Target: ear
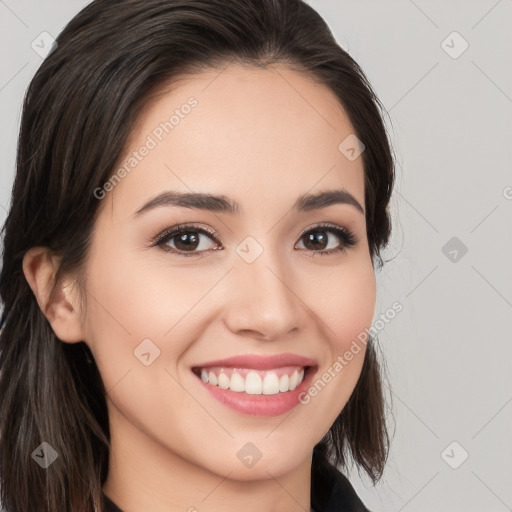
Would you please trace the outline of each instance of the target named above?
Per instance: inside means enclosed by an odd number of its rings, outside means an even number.
[[[50,249],[45,247],[33,247],[26,252],[23,259],[23,271],[26,279],[33,292],[41,310],[48,320],[54,332],[59,339],[65,342],[73,343],[85,340],[81,319],[78,295],[75,290],[77,285],[71,278],[58,283],[52,293],[55,276],[60,262],[60,258],[51,253]]]

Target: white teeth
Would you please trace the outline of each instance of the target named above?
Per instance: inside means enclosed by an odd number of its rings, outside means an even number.
[[[229,389],[236,392],[244,392],[248,394],[257,394],[272,395],[293,390],[303,381],[304,375],[304,367],[299,371],[295,369],[291,376],[284,374],[279,378],[275,372],[266,372],[264,379],[257,371],[249,371],[245,378],[235,371],[230,377],[221,370],[218,375],[212,371],[202,369],[200,375],[203,382],[218,386],[222,389]]]
[[[230,381],[230,389],[233,391],[240,392],[244,392],[245,390],[245,385],[244,378],[240,375],[236,373],[234,373],[231,378]]]
[[[280,392],[285,392],[289,390],[289,376],[286,374],[280,378],[279,389]]]
[[[262,380],[258,373],[253,372],[249,372],[245,380],[245,392],[248,394],[262,394]]]
[[[270,395],[279,393],[279,387],[280,381],[275,373],[268,373],[263,380],[263,394]]]
[[[230,385],[230,380],[228,376],[223,373],[220,373],[218,377],[218,386],[222,389],[228,389]]]
[[[289,387],[290,390],[294,390],[296,388],[298,381],[298,372],[295,370],[290,378]]]
[[[304,368],[302,368],[300,372],[297,372],[297,370],[295,370],[290,379],[289,386],[289,390],[293,390],[302,382],[304,375]]]

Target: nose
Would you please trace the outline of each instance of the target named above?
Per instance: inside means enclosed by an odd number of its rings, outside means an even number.
[[[252,264],[242,260],[236,262],[235,266],[230,273],[224,315],[226,325],[232,332],[238,335],[244,335],[265,340],[272,340],[281,339],[293,331],[298,330],[305,318],[305,303],[297,293],[297,280],[293,275],[291,269],[282,263],[278,263],[277,259],[268,257],[264,251]]]

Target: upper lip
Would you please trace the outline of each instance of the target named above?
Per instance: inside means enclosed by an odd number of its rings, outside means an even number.
[[[289,353],[283,353],[275,355],[259,355],[251,354],[241,355],[219,360],[209,361],[195,366],[195,368],[203,368],[215,366],[238,368],[247,368],[259,370],[268,370],[286,366],[301,366],[305,367],[312,366],[316,366],[316,360],[298,355]]]

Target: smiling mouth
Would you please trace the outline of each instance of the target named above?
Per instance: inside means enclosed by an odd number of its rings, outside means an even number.
[[[193,373],[204,382],[222,389],[228,389],[235,392],[256,395],[260,394],[267,395],[273,395],[292,391],[303,382],[304,378],[308,375],[313,367],[311,366],[290,365],[273,369],[265,370],[259,370],[248,368],[206,367],[205,368],[197,367],[192,368]]]

